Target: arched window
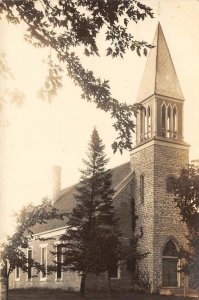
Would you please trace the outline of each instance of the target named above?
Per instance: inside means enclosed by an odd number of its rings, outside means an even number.
[[[148,119],[147,110],[145,107],[144,112],[144,130],[145,136],[144,134],[145,140],[147,138],[148,130]]]
[[[140,119],[140,123],[141,135],[140,134],[141,141],[144,141],[145,140],[146,126],[147,122],[146,124],[146,108],[143,108],[141,111]]]
[[[167,109],[167,136],[169,139],[172,135],[172,123],[171,110],[171,106],[169,105]]]
[[[171,177],[167,177],[166,182],[166,192],[169,193],[174,193],[175,186],[176,180],[177,179],[173,176],[169,176]]]
[[[177,248],[175,244],[172,240],[169,240],[166,244],[163,250],[162,257],[162,286],[165,287],[177,287],[178,283],[178,274],[177,270],[178,266],[178,252]]]
[[[166,244],[163,250],[162,256],[163,254],[163,256],[178,257],[178,251],[175,244],[172,240],[169,240]]]
[[[148,106],[147,113],[147,137],[150,138],[151,136],[151,111],[150,106]]]
[[[161,135],[165,137],[166,135],[166,107],[164,103],[161,108]]]
[[[177,138],[177,110],[175,106],[173,109],[173,137],[176,138]]]

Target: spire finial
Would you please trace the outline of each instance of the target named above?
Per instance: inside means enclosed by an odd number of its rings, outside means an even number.
[[[157,11],[158,19],[159,21],[160,13],[160,1],[158,0],[157,5]]]

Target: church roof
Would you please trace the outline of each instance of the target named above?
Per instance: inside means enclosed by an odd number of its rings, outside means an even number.
[[[152,45],[153,43],[154,48],[152,48],[149,54],[138,94],[137,101],[140,102],[151,96],[155,94],[166,96],[177,99],[184,100],[184,99],[180,85],[172,60],[165,38],[161,26],[159,22],[158,24],[154,39]]]
[[[75,184],[62,190],[60,196],[55,203],[54,206],[61,211],[66,211],[70,212],[75,206],[76,202],[74,198],[74,194],[77,184]],[[121,190],[121,183],[123,186],[126,181],[126,177],[127,179],[132,173],[130,167],[130,162],[128,162],[113,168],[112,183],[112,187],[116,192],[117,193],[117,189]],[[66,221],[54,219],[47,223],[41,224],[36,224],[33,229],[34,233],[38,233],[60,228],[66,225]]]

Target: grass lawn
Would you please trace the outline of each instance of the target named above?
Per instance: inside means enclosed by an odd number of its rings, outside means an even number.
[[[78,294],[72,293],[67,292],[62,290],[53,290],[45,289],[47,290],[35,289],[24,289],[18,290],[20,289],[16,290],[10,290],[9,293],[9,300],[64,300],[78,300],[82,299]],[[164,296],[153,294],[145,294],[125,293],[114,293],[110,294],[87,294],[85,298],[83,299],[96,300],[118,300],[154,300],[190,300],[195,298],[189,298],[169,296]],[[5,300],[4,295],[0,299]]]

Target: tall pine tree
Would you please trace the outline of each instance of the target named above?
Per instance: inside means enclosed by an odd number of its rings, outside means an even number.
[[[77,271],[81,276],[80,292],[83,297],[85,293],[85,284],[88,273],[92,273],[96,275],[109,270],[112,259],[114,257],[119,260],[121,249],[121,243],[119,240],[119,232],[117,228],[117,220],[114,214],[112,199],[114,191],[111,187],[112,171],[106,168],[108,161],[104,152],[104,146],[100,138],[96,129],[94,128],[89,145],[87,156],[87,160],[83,160],[85,165],[85,169],[81,171],[81,177],[75,193],[75,197],[77,204],[69,216],[67,224],[68,226],[66,233],[61,238],[63,248],[64,258],[63,265],[65,270],[73,271]]]

